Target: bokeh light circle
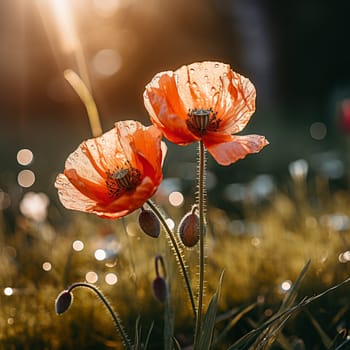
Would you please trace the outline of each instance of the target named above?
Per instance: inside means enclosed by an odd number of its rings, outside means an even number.
[[[106,259],[106,252],[102,249],[97,249],[94,254],[95,259],[99,261],[102,261]]]
[[[52,268],[52,264],[49,262],[45,262],[42,264],[42,268],[43,270],[49,272],[47,271],[51,271]]]
[[[110,49],[105,49],[98,51],[95,55],[92,60],[92,65],[95,72],[99,75],[103,77],[108,77],[113,75],[118,72],[121,67],[122,63],[122,59],[117,51]]]
[[[9,287],[4,288],[4,292],[3,290],[4,295],[9,296],[13,295],[14,291],[13,292],[13,288]]]
[[[33,160],[33,153],[31,150],[27,149],[22,149],[17,152],[17,161],[20,165],[25,166],[29,165]]]
[[[89,283],[93,283],[92,284],[97,282],[98,281],[98,277],[97,273],[93,271],[88,271],[90,272],[87,272],[85,276],[85,280]]]
[[[109,274],[106,274],[105,278],[105,282],[110,285],[113,285],[117,283],[118,282],[118,278],[116,274],[112,273],[107,273]]]
[[[178,207],[182,205],[184,201],[184,197],[182,193],[178,191],[175,191],[170,193],[168,199],[170,204],[175,207]]]
[[[289,280],[287,280],[281,283],[281,290],[285,292],[287,292],[292,286],[292,282]]]
[[[34,184],[35,180],[35,175],[33,171],[27,169],[19,172],[17,177],[17,181],[20,186],[26,188],[30,187]]]
[[[310,127],[310,134],[313,139],[318,140],[322,140],[326,137],[327,133],[327,127],[324,123],[320,122],[314,122]]]
[[[78,252],[83,250],[84,248],[84,243],[80,240],[75,240],[72,244],[73,251],[74,250]]]

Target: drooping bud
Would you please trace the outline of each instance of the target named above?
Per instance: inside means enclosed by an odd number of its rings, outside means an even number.
[[[166,280],[162,277],[158,276],[153,280],[152,289],[153,287],[153,292],[155,299],[162,303],[164,303],[167,297],[167,285]]]
[[[154,238],[157,238],[160,234],[160,224],[158,219],[154,213],[153,212],[153,211],[147,209],[141,208],[141,213],[140,213],[138,218],[139,224],[142,230],[148,235]]]
[[[199,240],[199,218],[197,214],[194,212],[196,211],[196,207],[194,207],[191,211],[184,216],[179,225],[179,226],[178,230],[180,238],[182,242],[186,247],[190,248],[196,245]]]
[[[56,299],[55,304],[55,310],[58,315],[62,314],[63,313],[68,310],[73,301],[73,297],[72,293],[66,290],[65,290],[61,292]]]

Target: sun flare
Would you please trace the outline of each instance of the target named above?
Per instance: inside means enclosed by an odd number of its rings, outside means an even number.
[[[49,4],[50,3],[53,15],[58,28],[59,35],[62,43],[63,49],[69,52],[76,50],[78,43],[78,39],[74,23],[72,9],[70,5],[68,0],[50,0]]]

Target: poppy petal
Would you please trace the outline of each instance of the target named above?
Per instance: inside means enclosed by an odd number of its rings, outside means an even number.
[[[219,105],[213,110],[217,111],[217,118],[221,120],[217,133],[223,131],[228,134],[232,134],[237,133],[243,130],[249,121],[252,115],[255,111],[255,107],[256,91],[254,86],[250,81],[250,80],[239,74],[230,70],[226,76],[222,78],[223,82],[227,81],[227,88],[223,90]]]
[[[91,211],[101,217],[117,219],[130,213],[141,207],[145,202],[148,199],[155,193],[157,189],[159,184],[154,183],[150,177],[145,177],[140,184],[135,190],[131,192],[127,192],[107,205],[102,205],[96,204]]]
[[[133,152],[135,156],[141,154],[143,158],[147,159],[147,161],[153,168],[155,172],[161,173],[162,153],[161,144],[162,134],[159,129],[152,125],[146,129],[140,129],[136,131],[134,135],[131,143],[131,147]]]
[[[105,166],[101,160],[100,153],[98,149],[98,144],[91,139],[83,142],[74,152],[70,154],[65,163],[65,169],[79,169],[79,176],[90,178],[90,181],[98,183],[102,181],[105,176]]]
[[[217,62],[206,61],[183,66],[174,72],[179,96],[184,106],[186,111],[194,109],[213,109],[217,117],[220,121],[218,132],[223,131],[227,134],[231,134],[239,132],[245,127],[255,110],[255,103],[256,93],[254,85],[248,79],[232,70],[228,64]]]
[[[79,174],[76,169],[65,169],[64,174],[72,184],[74,186],[84,195],[90,198],[94,201],[104,203],[110,201],[110,198],[105,181],[98,183],[91,181],[89,177],[84,177]]]
[[[227,135],[226,141],[219,143],[211,143],[210,141],[204,140],[204,143],[208,151],[219,164],[227,166],[239,160],[245,158],[249,154],[258,152],[269,143],[264,136],[256,135],[247,135],[243,136]]]
[[[59,198],[62,204],[68,209],[82,211],[92,213],[104,218],[116,219],[126,215],[141,207],[145,203],[145,198],[149,198],[154,194],[157,189],[158,185],[155,185],[152,180],[148,177],[143,180],[140,186],[138,186],[136,190],[130,193],[126,193],[118,199],[106,204],[99,203],[86,196],[72,184],[68,178],[63,174],[59,174],[56,179],[55,186],[58,190]]]
[[[73,185],[67,177],[63,174],[59,174],[56,179],[55,186],[58,190],[59,199],[64,206],[68,209],[76,210],[81,211],[88,211],[96,205],[96,201],[95,201],[90,198],[86,196]]]
[[[186,122],[188,111],[180,98],[173,72],[164,72],[158,74],[146,87],[144,94],[144,104],[150,115],[152,123],[156,125],[170,141],[179,144],[186,145],[199,139],[189,131]]]
[[[146,127],[136,121],[123,121],[115,124],[115,128],[98,137],[84,141],[68,158],[65,165],[64,174],[58,174],[55,185],[58,190],[60,200],[66,208],[93,213],[105,218],[118,218],[124,216],[142,206],[156,191],[162,179],[162,170],[163,152],[161,144],[162,133],[154,126]],[[125,169],[132,169],[137,176],[136,181],[131,182],[131,187],[119,185],[117,181],[113,184],[115,174]]]
[[[186,110],[199,109],[207,109],[214,108],[227,89],[227,78],[226,81],[226,85],[225,87],[223,78],[230,72],[230,66],[226,64],[217,62],[206,61],[204,62],[198,62],[183,66],[176,70],[174,74],[176,77],[178,91]]]

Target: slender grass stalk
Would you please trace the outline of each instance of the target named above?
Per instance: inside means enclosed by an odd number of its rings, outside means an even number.
[[[204,287],[204,266],[205,262],[204,247],[204,241],[205,219],[205,150],[204,145],[202,140],[200,140],[199,143],[198,176],[198,200],[199,222],[199,279],[198,300],[197,315],[195,333],[194,349],[198,344],[199,339],[202,326],[203,301]]]
[[[93,98],[90,92],[87,87],[77,73],[70,69],[64,70],[64,77],[69,83],[77,94],[85,106],[90,124],[91,131],[93,136],[96,137],[100,136],[102,133],[102,129],[98,112],[97,107]]]
[[[80,287],[84,288],[88,288],[94,291],[108,310],[115,324],[117,330],[122,339],[124,346],[127,350],[131,350],[134,348],[133,347],[124,329],[121,324],[121,322],[115,311],[113,309],[111,305],[107,299],[99,289],[95,286],[91,284],[84,282],[77,282],[73,284],[68,288],[67,292],[71,293],[75,288]]]
[[[172,231],[166,221],[163,215],[154,203],[150,200],[148,200],[147,203],[157,217],[163,226],[169,238],[176,255],[176,257],[181,269],[181,273],[184,278],[186,287],[190,301],[195,321],[197,318],[197,314],[194,299],[194,297],[188,274],[182,253],[177,241]]]

